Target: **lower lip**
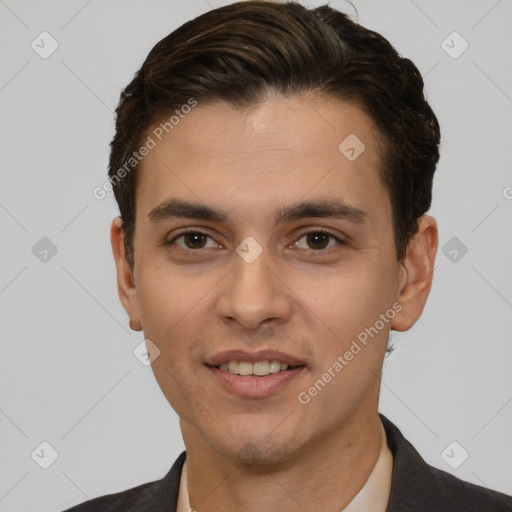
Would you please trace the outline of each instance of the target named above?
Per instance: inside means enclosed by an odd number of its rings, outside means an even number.
[[[300,374],[306,368],[302,366],[272,374],[265,376],[243,376],[230,373],[216,368],[218,367],[207,367],[226,389],[232,393],[245,397],[258,398],[269,396],[279,391]]]

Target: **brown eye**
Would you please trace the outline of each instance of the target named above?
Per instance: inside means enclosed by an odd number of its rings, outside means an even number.
[[[332,247],[340,243],[343,243],[339,238],[330,233],[322,231],[312,231],[303,235],[302,235],[296,243],[300,248],[308,249],[315,251],[321,251]],[[304,246],[300,241],[305,238],[306,246]]]
[[[198,231],[190,231],[181,234],[177,236],[168,243],[172,244],[176,244],[180,248],[185,250],[189,249],[194,250],[215,247],[216,245],[209,235],[202,233]],[[209,239],[211,240],[209,243]]]
[[[328,244],[330,236],[324,233],[310,233],[306,235],[308,245],[314,249],[325,249]]]
[[[183,235],[185,244],[188,248],[192,249],[203,248],[206,243],[207,237],[208,236],[200,233],[188,233]]]

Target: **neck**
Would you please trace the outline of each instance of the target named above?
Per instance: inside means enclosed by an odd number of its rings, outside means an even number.
[[[299,450],[283,462],[270,464],[242,464],[215,451],[190,429],[184,428],[184,437],[187,450],[187,474],[190,505],[200,512],[233,512],[243,510],[249,512],[265,510],[269,512],[295,512],[299,510],[319,510],[340,511],[345,508],[364,485],[374,467],[380,452],[382,441],[380,419],[376,410],[355,415],[338,429],[325,435]]]

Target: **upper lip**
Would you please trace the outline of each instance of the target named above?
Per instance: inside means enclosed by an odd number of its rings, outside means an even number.
[[[230,361],[247,361],[253,363],[266,360],[276,360],[286,364],[289,366],[298,366],[305,365],[305,363],[297,358],[285,353],[275,350],[268,349],[254,352],[250,352],[243,350],[231,350],[219,352],[211,357],[205,363],[210,366],[218,366],[222,363],[227,363]]]

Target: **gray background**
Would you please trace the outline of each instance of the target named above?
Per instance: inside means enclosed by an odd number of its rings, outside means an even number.
[[[196,0],[41,1],[0,0],[0,120],[1,177],[0,200],[1,248],[0,309],[1,320],[0,395],[0,511],[55,511],[93,497],[162,477],[183,447],[177,418],[160,391],[150,370],[132,354],[144,336],[129,330],[127,316],[119,303],[109,239],[110,220],[118,213],[112,194],[100,202],[91,191],[104,183],[115,108],[121,91],[155,43],[190,18],[230,1]],[[380,411],[393,420],[428,462],[467,480],[512,494],[512,342],[512,171],[512,64],[511,0],[355,1],[361,23],[380,32],[417,64],[425,78],[429,99],[440,120],[443,134],[442,158],[436,175],[432,213],[439,221],[440,243],[432,292],[422,317],[410,332],[392,336],[398,344],[384,371]],[[32,40],[47,50],[51,42],[38,36],[45,30],[58,42],[58,49],[45,60],[31,48]],[[46,440],[59,455],[47,470],[38,465],[51,462],[51,449],[39,444]],[[352,14],[351,6],[336,0],[330,4]],[[470,455],[456,470],[449,467],[461,462],[464,449]],[[470,47],[456,59],[466,40]],[[46,236],[58,250],[53,256],[48,240]],[[304,2],[311,7],[324,2]]]

